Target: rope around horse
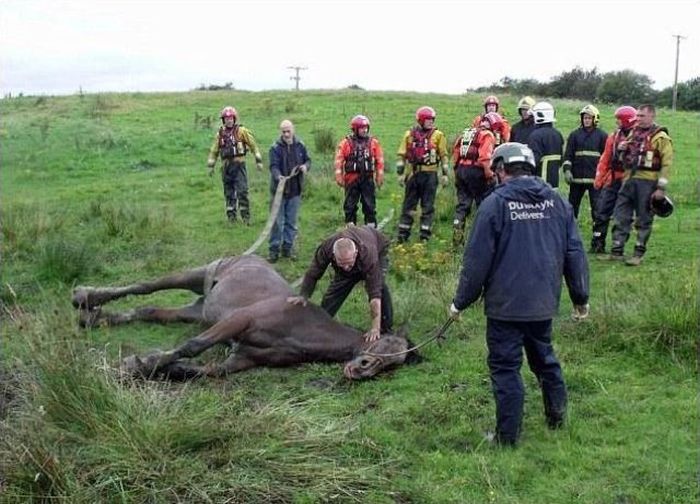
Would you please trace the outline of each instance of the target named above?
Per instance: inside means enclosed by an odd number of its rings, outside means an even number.
[[[394,353],[386,354],[380,354],[369,352],[365,352],[367,355],[380,358],[397,356],[406,354],[416,350],[436,340],[440,340],[444,339],[444,335],[447,330],[450,326],[454,320],[451,316],[442,326],[435,335],[420,343],[414,346],[403,351]]]

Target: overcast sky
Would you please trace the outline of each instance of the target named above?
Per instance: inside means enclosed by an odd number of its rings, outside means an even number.
[[[607,72],[628,68],[651,77],[657,90],[673,84],[676,42],[674,33],[689,37],[681,42],[679,82],[700,75],[700,1],[680,0],[497,1],[395,0],[252,1],[60,0],[0,0],[0,93],[71,94],[81,88],[87,92],[124,91],[189,90],[201,84],[233,82],[235,88],[253,90],[293,88],[291,65],[303,66],[301,89],[340,88],[353,84],[372,90],[406,90],[459,93],[469,88],[490,84],[506,76],[544,81],[575,66]]]

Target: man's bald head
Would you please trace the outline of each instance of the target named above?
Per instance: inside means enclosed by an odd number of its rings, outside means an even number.
[[[346,238],[338,238],[333,245],[333,254],[337,265],[343,270],[348,271],[354,266],[357,255],[357,248],[353,240]]]

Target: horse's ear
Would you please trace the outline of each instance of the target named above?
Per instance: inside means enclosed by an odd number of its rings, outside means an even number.
[[[411,365],[421,363],[424,359],[418,352],[417,350],[413,350],[408,353],[404,361],[404,365]],[[415,346],[410,339],[406,338],[407,344],[407,348],[411,348]]]

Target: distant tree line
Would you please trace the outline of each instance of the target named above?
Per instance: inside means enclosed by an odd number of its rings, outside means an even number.
[[[206,85],[203,83],[199,86],[194,89],[196,91],[205,91],[228,90],[235,90],[234,85],[233,87],[233,82],[227,82],[223,85],[217,84],[210,84]]]
[[[548,82],[542,83],[535,79],[517,79],[506,76],[491,85],[467,90],[480,93],[491,92],[499,92],[513,94],[519,96],[529,95],[577,99],[594,102],[638,105],[642,103],[653,103],[658,106],[671,108],[672,104],[673,87],[668,87],[658,92],[651,87],[653,82],[648,76],[629,70],[618,71],[601,74],[596,68],[585,70],[577,66],[554,77]],[[700,77],[695,77],[685,82],[678,83],[677,109],[700,111]]]

